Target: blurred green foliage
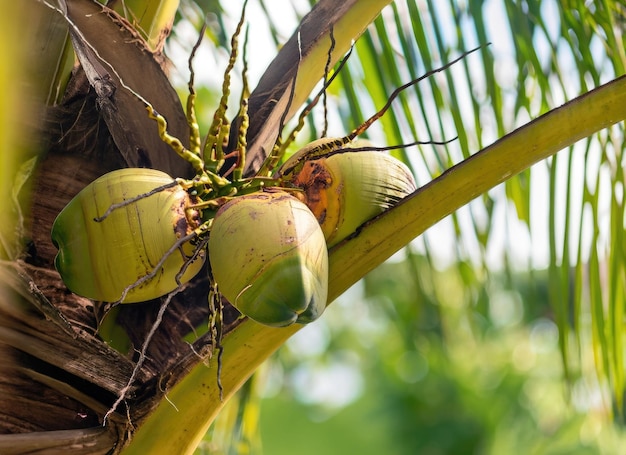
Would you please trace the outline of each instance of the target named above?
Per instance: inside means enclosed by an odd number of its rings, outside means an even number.
[[[401,261],[387,263],[366,277],[362,286],[355,287],[334,304],[323,321],[302,331],[275,357],[265,377],[266,395],[261,408],[261,433],[264,454],[380,454],[500,454],[504,453],[571,454],[619,453],[620,444],[626,443],[625,435],[607,422],[606,403],[599,402],[598,384],[590,384],[580,377],[573,378],[569,387],[564,381],[558,342],[558,329],[551,319],[546,272],[520,273],[512,277],[494,273],[488,282],[476,281],[474,292],[467,294],[460,267],[433,270],[423,256],[409,253]],[[338,356],[358,370],[356,374],[333,375],[328,368]],[[338,404],[333,392],[356,387],[359,393],[351,401]],[[335,381],[319,394],[320,381],[329,381]],[[305,349],[306,343],[319,343],[318,348]]]

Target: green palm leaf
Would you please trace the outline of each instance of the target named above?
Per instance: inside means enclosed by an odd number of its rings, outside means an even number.
[[[534,2],[493,4],[429,2],[421,5],[409,0],[394,2],[387,14],[375,21],[375,28],[357,45],[359,61],[348,67],[363,66],[359,73],[342,78],[349,81],[364,74],[359,106],[343,117],[362,119],[363,104],[381,105],[393,87],[445,62],[450,57],[476,45],[492,44],[445,73],[415,87],[381,123],[389,145],[427,137],[437,140],[458,135],[458,142],[442,147],[421,146],[419,153],[405,151],[405,157],[427,181],[530,120],[624,73],[624,8],[617,2],[605,2],[588,7],[579,2]],[[623,390],[622,329],[624,274],[623,219],[623,122],[571,145],[567,150],[508,181],[468,206],[469,218],[462,221],[454,213],[449,220],[457,237],[448,239],[460,267],[469,260],[492,269],[486,258],[498,233],[498,208],[517,215],[506,223],[525,224],[530,244],[547,242],[547,251],[534,252],[541,262],[547,261],[550,279],[550,300],[560,332],[560,344],[566,374],[574,373],[585,351],[572,346],[569,339],[586,340],[584,333],[591,331],[597,374],[611,389],[617,412],[621,415]],[[521,265],[509,246],[501,252],[507,274]],[[428,256],[438,255],[437,247],[426,242]],[[520,259],[531,267],[536,258],[529,255]],[[566,119],[558,130],[561,134],[572,123]],[[591,315],[591,326],[583,322]],[[398,125],[406,126],[401,136]]]

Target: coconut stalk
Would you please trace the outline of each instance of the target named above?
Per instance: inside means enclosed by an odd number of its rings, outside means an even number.
[[[485,192],[542,160],[599,131],[626,119],[626,78],[624,76],[595,89],[536,119],[448,170],[389,210],[365,225],[355,237],[346,240],[330,250],[329,304],[367,273],[375,268],[416,237],[445,217]],[[217,363],[199,364],[167,393],[169,402],[162,401],[137,432],[132,442],[125,450],[124,454],[159,453],[192,453],[211,423],[230,396],[234,394],[254,371],[290,337],[302,327],[297,325],[279,329],[268,327],[247,319],[225,338],[221,379],[224,400],[220,400],[220,393],[214,385],[217,380]],[[171,437],[154,445],[154,435],[170,432]]]

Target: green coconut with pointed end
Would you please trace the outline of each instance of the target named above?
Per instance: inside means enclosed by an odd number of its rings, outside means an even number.
[[[136,169],[128,168],[107,173],[94,181],[78,193],[57,216],[52,229],[52,240],[59,250],[55,260],[55,266],[67,287],[74,293],[94,300],[129,303],[150,300],[169,293],[196,275],[202,267],[206,256],[202,250],[194,257],[195,247],[188,241],[172,251],[172,247],[199,225],[198,212],[190,208],[191,202],[189,194],[166,173],[150,169]],[[117,207],[99,221],[113,204],[119,204],[138,197],[136,201]],[[145,194],[164,187],[150,195]]]
[[[219,209],[213,221],[209,239],[209,258],[214,278],[222,295],[243,314],[258,322],[272,326],[286,326],[293,323],[308,323],[318,318],[325,309],[328,290],[328,253],[323,233],[315,217],[306,205],[286,192],[276,191],[272,192],[259,192],[234,198]]]
[[[287,178],[291,184],[302,189],[301,197],[315,215],[322,228],[329,248],[333,246],[355,233],[361,225],[385,211],[416,190],[416,184],[412,174],[406,165],[397,159],[383,152],[377,151],[351,151],[350,148],[366,148],[372,144],[362,140],[347,144],[340,151],[329,149],[327,154],[307,159],[307,155],[327,143],[333,143],[334,139],[323,139],[311,143],[295,154],[283,165],[282,170],[292,170],[296,162],[300,161],[297,172]]]

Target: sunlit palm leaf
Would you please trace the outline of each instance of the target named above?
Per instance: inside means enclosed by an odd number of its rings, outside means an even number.
[[[578,2],[546,4],[541,2],[490,4],[489,10],[482,2],[471,2],[466,6],[433,2],[421,3],[394,1],[392,13],[376,21],[374,32],[358,44],[350,78],[362,80],[361,103],[353,103],[352,119],[362,118],[363,106],[382,104],[384,96],[401,83],[439,65],[467,48],[492,42],[478,57],[471,56],[456,67],[415,87],[416,97],[409,93],[381,123],[389,145],[427,137],[438,139],[459,135],[457,143],[442,147],[421,147],[421,154],[407,152],[419,176],[429,175],[428,179],[527,121],[624,72],[624,7],[618,1],[589,5]],[[480,226],[491,226],[491,237],[497,237],[494,227],[504,221],[490,205],[514,207],[519,222],[511,219],[506,223],[523,223],[531,236],[529,246],[547,236],[548,251],[538,252],[521,259],[532,266],[546,260],[550,271],[550,297],[561,336],[561,349],[566,373],[579,364],[577,351],[571,351],[570,336],[585,340],[583,332],[590,329],[583,322],[586,314],[592,313],[592,337],[599,378],[611,384],[612,396],[621,415],[624,385],[622,356],[624,287],[623,204],[623,123],[588,139],[511,180],[481,201],[489,203],[482,209],[476,201],[468,207],[469,217],[450,217],[457,239],[449,238],[460,265],[469,257],[482,263],[487,259],[475,256],[501,246],[488,239]],[[502,252],[505,268],[519,262],[509,248]],[[439,246],[424,242],[436,257]],[[504,246],[510,247],[515,240],[509,238]],[[476,250],[473,238],[484,248]],[[408,126],[399,134],[399,124]],[[473,286],[470,277],[465,285]]]

